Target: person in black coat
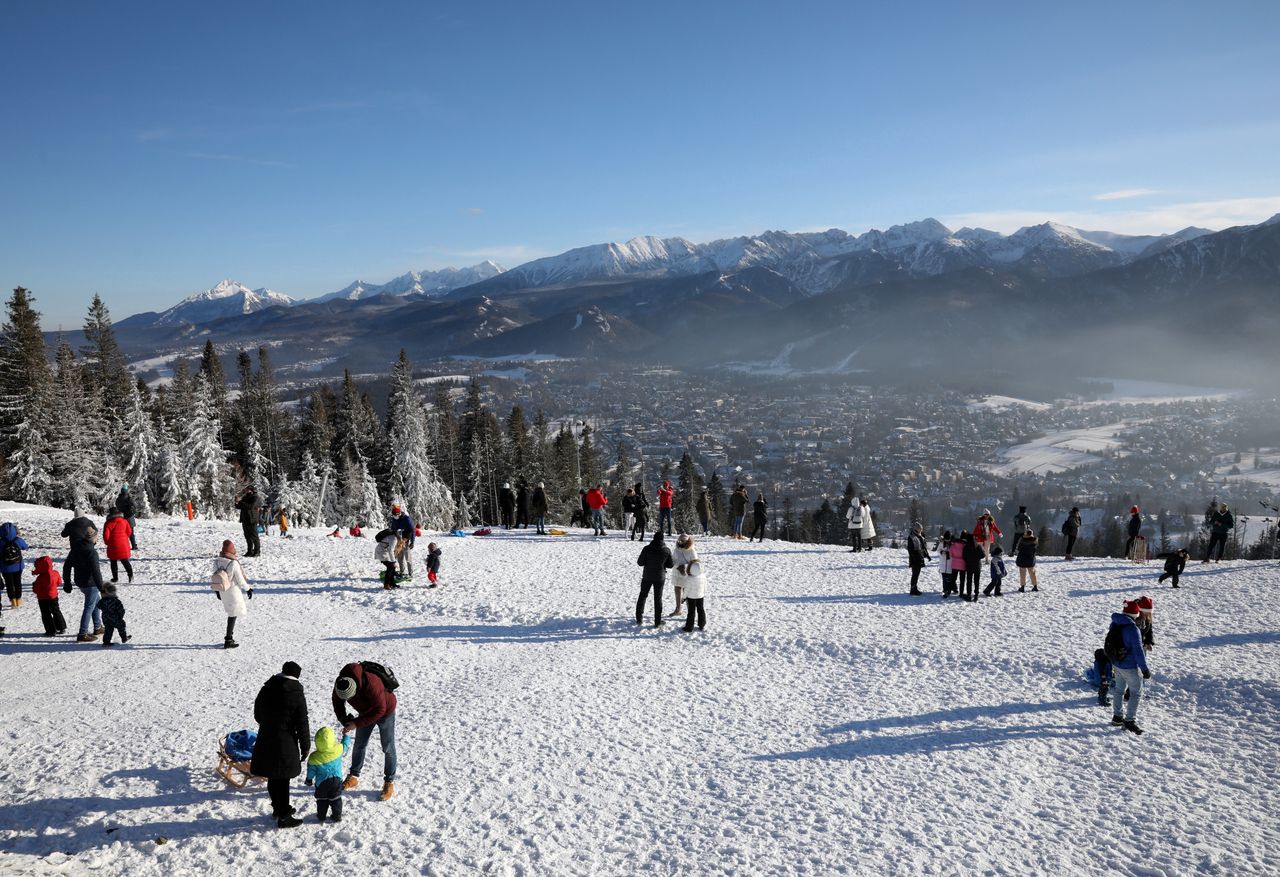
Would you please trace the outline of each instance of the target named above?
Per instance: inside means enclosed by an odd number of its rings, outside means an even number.
[[[1177,551],[1160,555],[1160,558],[1165,560],[1164,571],[1159,577],[1158,582],[1162,583],[1167,579],[1172,579],[1172,588],[1179,588],[1179,579],[1184,572],[1190,554],[1185,548]]]
[[[84,604],[77,642],[91,642],[104,632],[99,604],[103,582],[100,566],[100,560],[96,546],[99,535],[96,525],[87,517],[79,516],[66,523],[61,534],[69,540],[69,551],[63,567],[64,593],[71,593],[73,585],[79,587],[84,597]]]
[[[516,496],[516,516],[515,527],[521,529],[527,529],[529,524],[529,501],[530,497],[527,483],[521,482],[518,488]]]
[[[130,524],[130,541],[131,549],[136,551],[138,546],[136,540],[135,503],[129,491],[129,485],[122,486],[114,505],[121,515]]]
[[[498,492],[501,521],[501,526],[506,529],[511,529],[514,521],[516,504],[516,496],[509,483],[504,483]]]
[[[246,541],[246,548],[245,557],[254,557],[260,555],[260,543],[257,529],[259,520],[259,511],[262,505],[261,500],[254,486],[250,485],[244,492],[236,503],[236,507],[239,511],[239,518]]]
[[[633,508],[634,518],[631,534],[642,542],[647,528],[649,503],[643,491],[641,482],[637,482],[634,487],[635,495]]]
[[[763,493],[759,493],[753,505],[753,519],[754,527],[747,541],[751,542],[758,534],[760,543],[764,542],[765,531],[767,523],[767,510],[768,504]]]
[[[665,546],[662,530],[656,530],[652,541],[643,548],[636,563],[643,567],[641,586],[636,606],[636,625],[642,624],[644,610],[650,589],[654,592],[654,627],[663,626],[662,599],[666,576],[666,570],[674,566],[671,550]]]
[[[251,768],[253,774],[266,778],[274,816],[280,828],[295,827],[303,821],[294,816],[295,809],[289,803],[289,781],[300,775],[310,749],[311,737],[305,693],[299,681],[301,669],[294,661],[284,662],[281,672],[267,680],[257,696],[254,706],[254,716],[260,727],[252,755]]]
[[[978,591],[981,570],[985,563],[985,556],[978,546],[972,533],[967,532],[962,535],[963,543],[962,553],[965,566],[965,570],[961,574],[961,598],[967,602],[977,602],[979,598]]]
[[[1138,506],[1133,506],[1130,511],[1131,516],[1128,522],[1127,529],[1127,539],[1124,556],[1128,559],[1132,557],[1133,546],[1141,531],[1142,523]]]
[[[924,566],[930,559],[926,541],[923,535],[923,525],[917,521],[912,523],[912,530],[907,539],[907,547],[909,566],[912,574],[910,588],[910,595],[920,595],[921,593],[918,587],[919,576]]]

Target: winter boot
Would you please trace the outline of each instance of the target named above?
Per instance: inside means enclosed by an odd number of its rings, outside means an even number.
[[[101,626],[96,626],[92,632],[94,636],[102,636],[105,632],[105,627]]]
[[[1145,732],[1138,726],[1135,721],[1125,721],[1123,725],[1125,729],[1139,736]]]
[[[11,601],[11,608],[20,608],[22,604],[22,598],[17,598]]]
[[[1099,705],[1108,706],[1110,705],[1110,699],[1108,696],[1109,688],[1109,684],[1105,681],[1100,684],[1099,688],[1098,701]]]
[[[232,638],[229,637],[224,639],[224,649],[231,649],[238,648],[239,644]]]
[[[348,790],[355,789],[358,785],[358,776],[353,774],[346,778],[342,785],[342,790]]]
[[[385,781],[379,796],[379,801],[387,801],[394,795],[394,784],[390,781]]]
[[[303,824],[303,820],[293,815],[282,817],[277,819],[277,828],[290,828],[297,827]]]
[[[1111,721],[1111,725],[1119,727],[1124,726],[1125,722],[1122,716],[1113,714]]]
[[[92,633],[88,633],[84,634],[78,634],[76,638],[76,642],[93,642],[97,640],[98,636]]]

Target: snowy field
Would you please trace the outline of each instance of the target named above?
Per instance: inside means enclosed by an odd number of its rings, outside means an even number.
[[[1104,381],[1112,384],[1113,390],[1095,401],[1082,404],[1089,405],[1120,403],[1138,404],[1151,403],[1170,403],[1186,401],[1227,399],[1247,395],[1247,391],[1153,381],[1107,378],[1089,378],[1085,380]]]
[[[138,583],[121,588],[133,643],[108,649],[41,637],[35,600],[3,616],[4,800],[0,805],[0,873],[129,875],[514,874],[1274,875],[1280,872],[1280,612],[1276,564],[1193,565],[1178,592],[1154,584],[1158,567],[1092,560],[1042,563],[1042,591],[971,604],[939,600],[937,572],[926,570],[927,597],[908,597],[903,552],[884,549],[855,556],[835,547],[705,541],[709,628],[703,633],[634,626],[638,544],[619,538],[500,536],[445,540],[443,589],[380,590],[368,540],[330,540],[315,532],[264,540],[262,557],[243,562],[257,590],[233,651],[221,650],[223,615],[207,584],[213,553],[237,525],[164,519],[140,522]],[[213,775],[218,735],[252,725],[252,703],[259,686],[288,659],[302,664],[313,729],[333,719],[328,693],[339,667],[358,658],[384,661],[401,676],[397,796],[376,801],[381,752],[371,744],[362,787],[348,795],[343,825],[276,830],[263,787],[236,792]],[[1142,738],[1114,728],[1081,677],[1121,600],[1146,592],[1156,597],[1155,680],[1139,716]],[[0,505],[0,519],[16,519],[29,539],[61,559],[64,512]],[[299,781],[293,801],[310,815],[313,804]],[[73,631],[79,592],[62,600]]]
[[[1003,449],[999,452],[1001,463],[986,468],[994,474],[1007,476],[1016,473],[1049,474],[1098,463],[1101,459],[1095,455],[1103,451],[1117,450],[1123,447],[1123,442],[1114,436],[1129,425],[1122,422],[1097,427],[1057,431],[1029,442]]]
[[[1249,482],[1280,490],[1280,453],[1278,449],[1264,449],[1255,455],[1254,453],[1242,454],[1241,463],[1234,463],[1234,455],[1230,454],[1218,457],[1215,464],[1215,472],[1217,476],[1229,481],[1242,482]],[[1259,462],[1270,468],[1255,468],[1255,456]],[[1238,474],[1230,474],[1233,468],[1238,469]]]

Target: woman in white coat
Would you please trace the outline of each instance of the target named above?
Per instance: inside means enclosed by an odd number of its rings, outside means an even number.
[[[230,540],[225,540],[220,553],[215,562],[212,585],[214,591],[220,599],[227,618],[224,649],[236,648],[239,644],[234,640],[233,635],[236,619],[247,614],[247,600],[252,598],[253,590],[249,587],[236,555],[236,545]]]
[[[847,526],[849,531],[851,548],[849,552],[858,552],[862,549],[861,539],[862,528],[861,505],[857,500],[851,502],[846,514]]]
[[[687,605],[687,616],[683,631],[692,632],[696,615],[699,629],[706,629],[706,617],[704,601],[707,591],[706,577],[702,569],[702,564],[694,548],[692,536],[682,535],[673,554],[673,560],[676,564],[673,578],[683,591],[684,601]]]
[[[690,559],[697,559],[693,547],[693,536],[681,533],[677,540],[675,548],[672,552],[672,559],[675,567],[672,577],[676,603],[675,608],[667,617],[672,617],[678,615],[684,602],[684,589],[687,583],[687,576],[683,571]]]
[[[876,535],[872,514],[871,510],[865,498],[861,498],[860,503],[861,539],[862,547],[870,551],[872,547],[872,540]]]

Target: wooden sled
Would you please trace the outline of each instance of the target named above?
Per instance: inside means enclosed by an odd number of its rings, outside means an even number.
[[[265,778],[256,776],[251,772],[250,761],[246,760],[241,761],[233,759],[226,751],[226,736],[220,737],[218,750],[219,762],[214,772],[235,788],[243,788],[251,782],[264,782]]]
[[[1147,540],[1141,534],[1135,538],[1129,559],[1135,563],[1144,564],[1148,562]]]

